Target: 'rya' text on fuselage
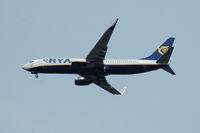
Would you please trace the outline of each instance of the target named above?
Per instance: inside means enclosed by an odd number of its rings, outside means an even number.
[[[42,59],[47,63],[56,63],[54,64],[59,63],[63,64],[67,63],[71,63],[70,59],[64,58],[51,58],[49,59]]]

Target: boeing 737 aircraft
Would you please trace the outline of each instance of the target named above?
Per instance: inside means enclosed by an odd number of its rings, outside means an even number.
[[[65,58],[51,58],[39,59],[31,61],[25,64],[22,68],[34,74],[38,79],[38,73],[64,74],[77,74],[81,76],[75,79],[75,85],[88,85],[93,83],[109,92],[113,94],[120,94],[118,95],[125,93],[126,87],[119,91],[110,85],[106,80],[106,76],[113,74],[135,74],[147,72],[160,69],[160,68],[174,75],[176,75],[170,67],[168,63],[173,50],[173,43],[175,38],[170,38],[163,43],[153,54],[148,57],[139,59],[105,59],[106,54],[107,50],[107,45],[114,29],[118,20],[118,18],[112,26],[105,31],[105,32],[87,56],[87,57],[83,59]]]

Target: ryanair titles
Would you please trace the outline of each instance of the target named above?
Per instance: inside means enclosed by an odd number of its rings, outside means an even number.
[[[67,63],[71,63],[70,59],[62,58],[53,58],[49,59],[43,59],[44,62],[49,63],[59,63],[63,64]]]

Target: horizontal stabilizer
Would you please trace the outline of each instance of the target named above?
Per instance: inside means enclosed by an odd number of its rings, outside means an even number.
[[[169,65],[166,66],[162,68],[162,69],[168,72],[173,75],[176,75],[174,71],[173,71]]]

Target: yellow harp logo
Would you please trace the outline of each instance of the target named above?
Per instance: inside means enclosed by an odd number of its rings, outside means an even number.
[[[162,55],[166,53],[168,50],[169,46],[163,46],[159,48],[158,47],[158,52]]]

